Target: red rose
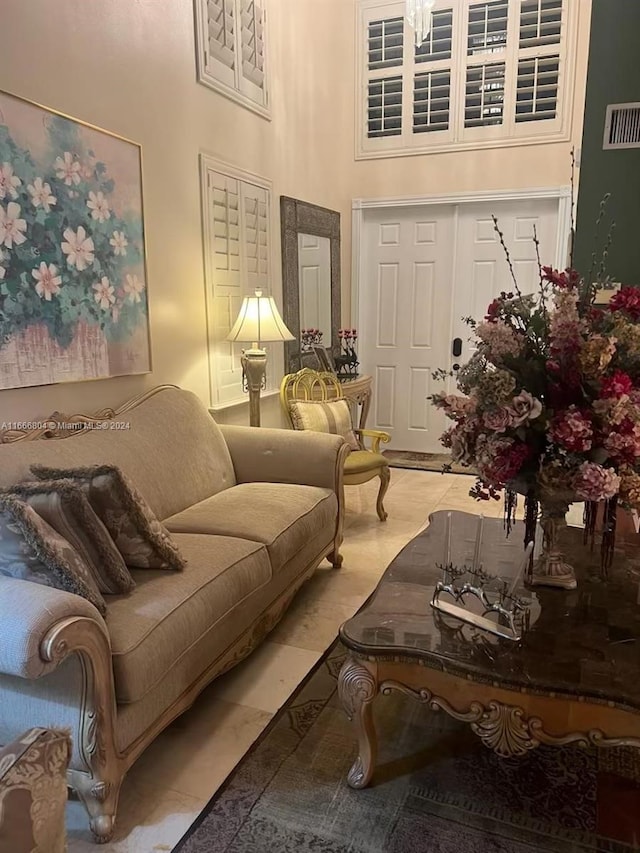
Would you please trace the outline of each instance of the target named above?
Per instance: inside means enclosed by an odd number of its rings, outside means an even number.
[[[561,289],[572,290],[578,286],[580,282],[580,275],[575,269],[568,268],[563,272],[556,271],[550,266],[543,266],[542,269],[543,274],[542,279]]]
[[[634,287],[628,286],[618,291],[611,299],[609,303],[609,308],[611,312],[620,311],[624,311],[634,320],[640,319],[640,290]]]
[[[619,398],[630,393],[633,387],[633,383],[630,377],[622,371],[616,370],[612,376],[608,377],[602,382],[601,391],[601,397],[604,399]]]
[[[487,308],[487,312],[485,320],[489,322],[495,322],[499,314],[501,306],[501,301],[497,299],[494,299]]]

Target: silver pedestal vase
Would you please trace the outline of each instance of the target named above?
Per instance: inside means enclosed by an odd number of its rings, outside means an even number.
[[[561,532],[566,526],[566,515],[570,504],[576,499],[574,494],[566,492],[560,492],[553,494],[547,494],[540,498],[540,523],[543,533],[542,550],[539,557],[534,561],[530,582],[531,586],[548,586],[572,590],[576,588],[577,583],[573,567],[565,561],[559,542]]]

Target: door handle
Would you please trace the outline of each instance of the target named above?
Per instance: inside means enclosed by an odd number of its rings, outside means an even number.
[[[458,337],[453,339],[452,348],[452,353],[454,357],[458,358],[462,353],[462,339]]]

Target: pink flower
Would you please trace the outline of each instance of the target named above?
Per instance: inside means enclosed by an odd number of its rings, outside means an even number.
[[[552,440],[571,452],[586,452],[592,448],[593,430],[591,421],[573,405],[566,410],[560,413],[554,418],[549,431],[549,435]]]
[[[616,370],[613,375],[607,378],[602,382],[601,395],[603,399],[618,398],[629,394],[633,387],[633,383],[630,377],[622,371]]]
[[[623,311],[636,321],[640,319],[640,289],[634,287],[628,286],[622,288],[612,297],[609,303],[609,308],[611,312],[619,311]]]
[[[31,273],[36,282],[35,289],[38,296],[46,301],[51,301],[52,296],[58,296],[62,282],[62,278],[58,274],[56,266],[52,264],[48,265],[44,262],[40,262],[39,268],[34,268]]]
[[[511,407],[512,419],[512,426],[517,427],[527,422],[535,419],[539,417],[542,411],[542,403],[528,392],[523,390],[516,396],[513,399]]]
[[[447,395],[443,394],[433,396],[432,401],[437,407],[443,409],[446,415],[453,420],[460,420],[476,413],[477,403],[475,399],[457,395]]]
[[[103,276],[100,282],[94,283],[92,287],[94,291],[94,298],[102,310],[110,310],[116,301],[116,298],[114,288],[110,283],[107,277]]]
[[[555,294],[555,310],[551,313],[549,327],[550,348],[552,360],[559,362],[564,361],[570,364],[582,347],[582,333],[585,325],[579,316],[577,304],[577,290],[558,290]]]
[[[484,413],[482,418],[484,426],[488,429],[498,433],[503,432],[512,425],[512,413],[510,409],[506,407],[501,407],[489,410]]]
[[[617,429],[608,433],[604,439],[603,443],[612,458],[634,464],[640,455],[640,424],[635,424],[627,418],[619,424]]]
[[[57,156],[54,166],[56,172],[56,176],[68,186],[79,184],[81,179],[80,173],[81,167],[79,160],[75,159],[71,152],[65,150],[63,157]]]
[[[485,321],[476,327],[476,334],[481,341],[488,347],[491,360],[495,363],[496,360],[500,360],[507,356],[518,356],[521,350],[521,342],[513,329],[512,329],[504,323],[497,321]]]
[[[606,468],[593,462],[584,462],[579,468],[574,480],[573,486],[577,496],[586,501],[596,501],[607,500],[618,493],[621,480],[613,468]]]
[[[451,449],[451,453],[453,461],[467,465],[472,462],[476,435],[477,423],[477,419],[472,417],[463,422],[457,424],[445,432],[441,437],[441,441],[444,446]]]

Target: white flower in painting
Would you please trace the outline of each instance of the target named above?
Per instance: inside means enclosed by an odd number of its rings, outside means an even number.
[[[102,223],[106,220],[110,218],[111,214],[107,200],[101,190],[96,193],[91,191],[89,194],[89,198],[86,203],[91,213],[92,218]]]
[[[33,184],[29,184],[27,188],[32,200],[34,207],[42,207],[45,212],[50,212],[51,206],[57,203],[56,197],[52,195],[50,183],[44,182],[42,178],[38,177],[34,179]]]
[[[21,181],[15,174],[14,176],[13,167],[8,162],[4,162],[0,168],[0,199],[4,199],[7,196],[12,199],[16,199],[18,197],[17,188],[21,185]]]
[[[0,206],[0,245],[3,245],[10,249],[15,245],[19,245],[25,242],[26,238],[23,233],[26,229],[27,225],[24,219],[19,218],[21,208],[16,202],[9,202],[6,209]]]
[[[126,248],[128,245],[128,241],[124,233],[124,232],[115,230],[109,242],[113,249],[115,255],[126,255]]]
[[[62,280],[58,273],[57,267],[52,264],[48,265],[44,262],[41,262],[38,268],[32,270],[32,276],[37,282],[35,286],[36,293],[47,301],[51,301],[52,296],[56,296],[59,292],[62,282]]]
[[[94,296],[95,301],[98,303],[101,309],[106,310],[110,309],[116,300],[114,288],[110,283],[107,277],[103,276],[99,282],[93,284]]]
[[[144,289],[144,283],[140,281],[136,275],[127,274],[123,288],[131,303],[139,303],[141,300],[141,294]]]
[[[94,262],[94,243],[91,237],[87,237],[84,227],[80,226],[75,232],[72,228],[67,228],[63,233],[65,240],[61,244],[61,250],[67,257],[67,262],[69,266],[76,267],[77,271],[82,271]]]
[[[54,166],[56,170],[56,176],[69,186],[79,184],[81,179],[80,173],[81,165],[79,160],[73,158],[72,152],[66,151],[62,157],[57,156]]]

